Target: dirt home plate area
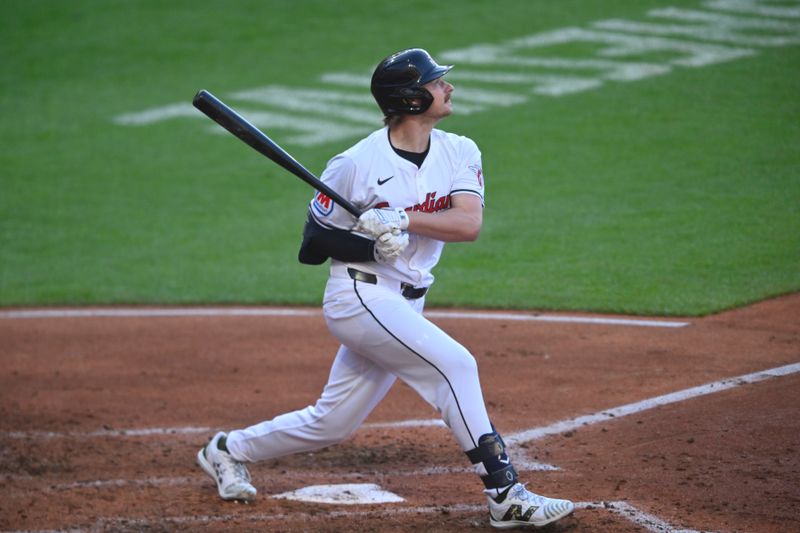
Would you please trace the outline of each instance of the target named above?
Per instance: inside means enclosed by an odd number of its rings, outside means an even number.
[[[490,531],[482,485],[435,411],[399,382],[358,431],[339,446],[249,466],[259,499],[248,505],[220,501],[214,483],[195,464],[195,453],[216,431],[246,426],[316,401],[337,346],[317,309],[225,308],[91,308],[0,310],[0,531]],[[709,317],[663,319],[513,312],[430,310],[429,317],[470,349],[479,363],[486,404],[530,490],[576,501],[576,512],[544,531],[599,532],[685,531],[800,532],[800,295],[791,295]]]

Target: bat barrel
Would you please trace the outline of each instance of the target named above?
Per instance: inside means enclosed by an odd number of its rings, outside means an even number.
[[[363,213],[354,205],[320,180],[265,134],[247,120],[208,91],[200,90],[193,99],[193,105],[202,112],[221,126],[257,151],[304,181],[327,196],[340,205],[357,218]]]

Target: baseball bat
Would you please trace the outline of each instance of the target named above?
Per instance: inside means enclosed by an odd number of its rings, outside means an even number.
[[[357,218],[363,213],[353,204],[320,180],[265,134],[239,114],[209,92],[205,90],[200,90],[193,99],[194,106],[218,124],[260,153],[301,179],[340,205],[350,213]]]

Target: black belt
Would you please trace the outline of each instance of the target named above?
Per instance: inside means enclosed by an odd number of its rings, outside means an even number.
[[[401,295],[407,299],[418,299],[425,295],[428,289],[427,287],[420,288],[416,288],[406,283],[401,283]],[[347,272],[352,279],[372,284],[377,284],[377,276],[351,268],[347,268]]]

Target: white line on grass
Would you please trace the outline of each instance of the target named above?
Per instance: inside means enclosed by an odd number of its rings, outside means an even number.
[[[94,308],[28,309],[0,311],[0,319],[82,318],[114,318],[201,317],[265,316],[298,316],[303,317],[320,316],[322,311],[309,309],[281,308],[234,307],[228,308]],[[555,315],[541,315],[522,313],[455,312],[430,310],[424,314],[431,318],[449,318],[485,320],[526,321],[558,323],[631,326],[669,328],[679,328],[687,326],[689,322],[656,320],[631,318],[563,316]]]

